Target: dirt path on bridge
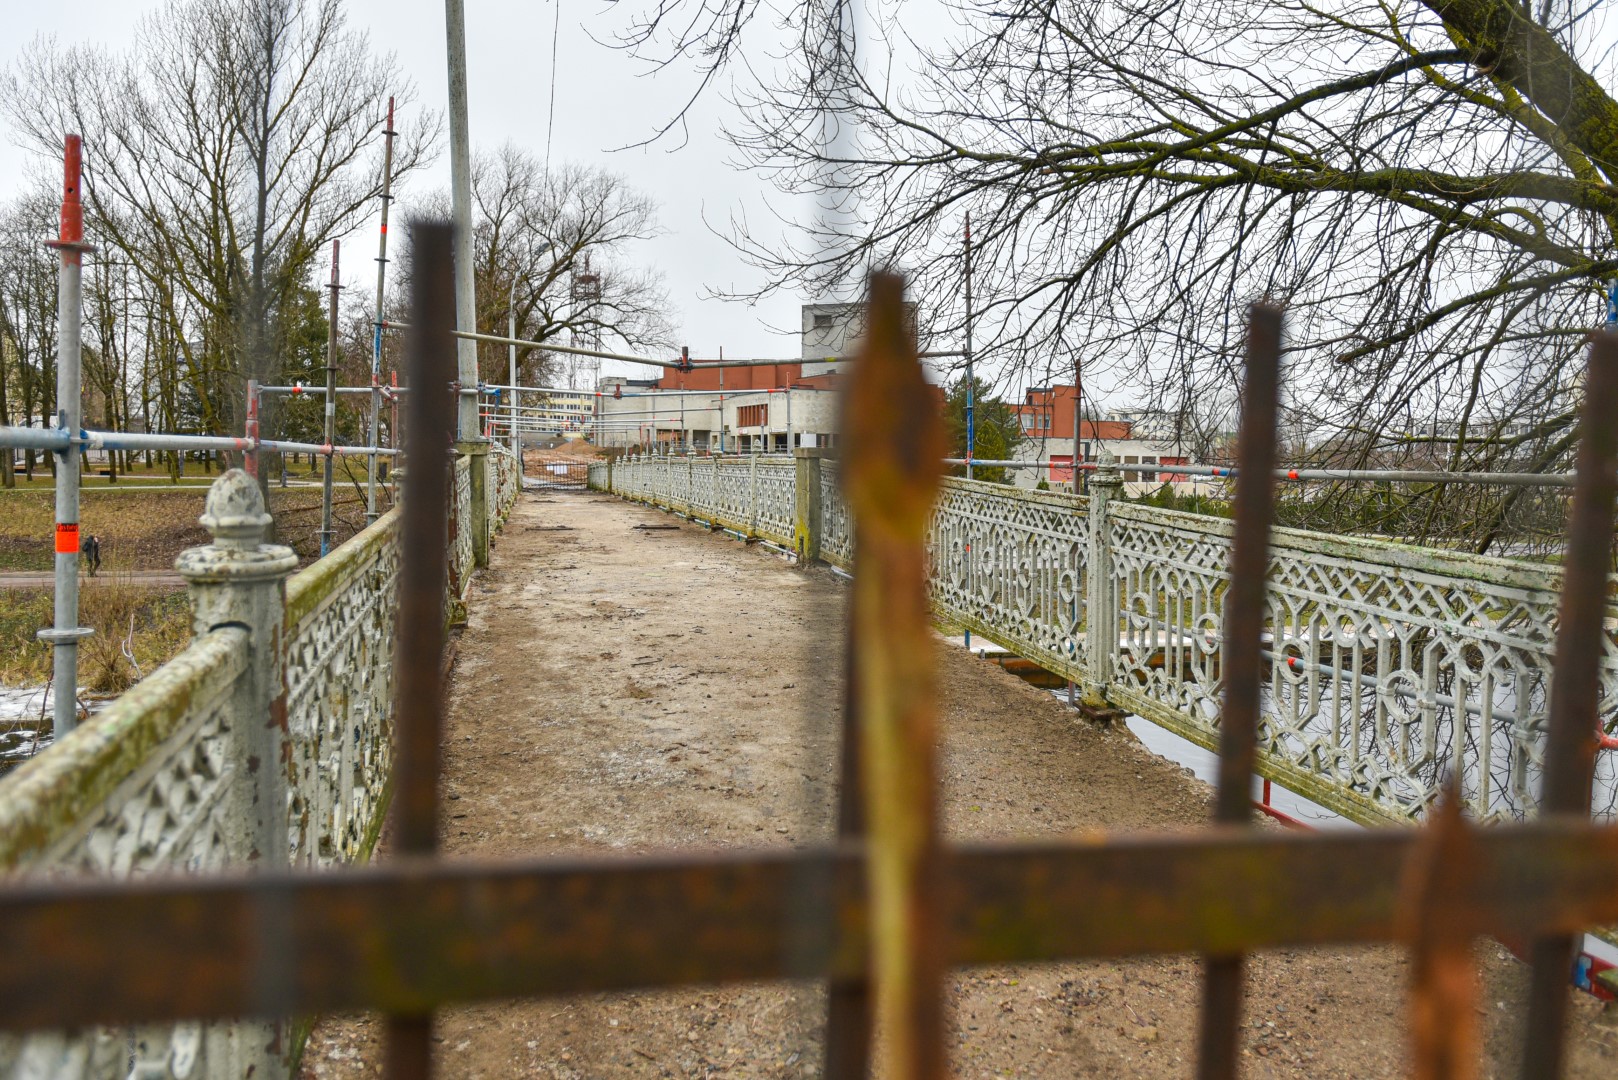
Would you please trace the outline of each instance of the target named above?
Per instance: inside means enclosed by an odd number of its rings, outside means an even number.
[[[677,846],[720,848],[814,843],[831,837],[838,675],[845,584],[825,569],[798,570],[764,549],[747,547],[657,512],[598,495],[525,496],[496,546],[490,570],[474,580],[470,622],[459,643],[447,736],[443,844],[448,857],[632,853]],[[1208,820],[1210,789],[1144,749],[1129,732],[1094,730],[1049,694],[939,641],[945,740],[944,814],[952,838],[1046,838],[1096,827],[1158,829],[1195,826]],[[823,995],[813,986],[774,985],[754,988],[606,995],[464,1008],[440,1016],[438,1074],[447,1077],[815,1077]],[[1198,961],[1174,957],[1118,963],[1066,964],[957,972],[951,979],[953,1071],[961,1077],[1161,1077],[1193,1074]],[[1253,960],[1243,1042],[1244,1075],[1251,1077],[1393,1077],[1403,1075],[1402,961],[1392,949],[1270,953]],[[323,1020],[310,1041],[301,1075],[309,1080],[376,1075],[380,1024],[356,1017]],[[1522,967],[1491,944],[1482,950],[1489,1049],[1484,1075],[1510,1077]],[[1573,1077],[1611,1075],[1618,1038],[1597,1005],[1581,996],[1575,1008]]]

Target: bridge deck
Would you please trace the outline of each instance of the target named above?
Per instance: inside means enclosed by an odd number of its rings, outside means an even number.
[[[444,845],[448,857],[641,852],[677,845],[786,845],[827,840],[831,831],[844,583],[824,569],[806,570],[652,510],[601,495],[524,496],[472,591],[470,622],[459,642],[448,729]],[[951,834],[980,839],[1059,835],[1090,827],[1159,829],[1196,826],[1207,819],[1210,790],[1122,733],[1092,730],[1049,694],[940,641],[939,655],[945,743],[944,816]],[[776,986],[502,1004],[462,1010],[440,1017],[441,1076],[816,1076],[822,996],[813,988]],[[1165,957],[1125,963],[960,972],[953,981],[955,1073],[962,1076],[1189,1076],[1198,993],[1195,960]],[[1401,962],[1390,949],[1284,954],[1255,957],[1244,1041],[1247,1076],[1376,1077],[1403,1075]],[[304,1077],[373,1076],[379,1057],[379,1025],[351,1017],[321,1023],[304,1058]],[[1522,968],[1491,944],[1483,947],[1491,1076],[1514,1074],[1511,1026]],[[1596,1023],[1597,1005],[1578,999],[1571,1077],[1607,1075],[1618,1035]]]

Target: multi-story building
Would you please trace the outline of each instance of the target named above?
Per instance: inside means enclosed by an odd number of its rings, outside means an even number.
[[[1012,406],[1023,437],[1013,452],[1013,460],[1034,462],[1039,467],[1008,470],[1014,485],[1032,489],[1042,482],[1052,489],[1074,490],[1076,453],[1078,465],[1093,464],[1104,447],[1121,465],[1191,465],[1191,456],[1174,437],[1144,437],[1135,431],[1132,419],[1095,419],[1078,415],[1079,390],[1070,384],[1030,388],[1022,402]],[[1124,473],[1125,491],[1131,494],[1147,493],[1168,482],[1177,490],[1192,490],[1199,481],[1184,473],[1165,469],[1149,471],[1129,470]]]
[[[590,433],[594,417],[596,394],[591,390],[553,390],[523,390],[517,397],[521,428],[525,435],[543,436],[557,435],[567,438],[584,438]]]
[[[674,374],[659,380],[604,379],[596,400],[594,438],[599,446],[640,447],[713,453],[788,452],[791,448],[833,445],[835,434],[835,375],[796,377],[797,364],[790,364],[781,375],[782,386],[746,386],[736,389],[692,389],[679,386],[678,375],[708,375],[716,369]],[[769,381],[743,377],[744,383]],[[759,369],[734,369],[738,372],[755,372]]]

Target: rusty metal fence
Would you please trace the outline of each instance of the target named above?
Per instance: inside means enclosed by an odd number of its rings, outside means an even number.
[[[783,978],[819,978],[830,983],[826,1074],[928,1080],[944,1074],[943,975],[947,966],[1187,951],[1209,956],[1199,1069],[1204,1078],[1235,1075],[1243,952],[1278,947],[1402,940],[1412,953],[1411,1070],[1417,1076],[1467,1076],[1475,1056],[1476,984],[1465,977],[1473,937],[1488,934],[1537,942],[1524,1077],[1557,1075],[1574,931],[1618,918],[1618,830],[1587,821],[1618,452],[1618,345],[1602,338],[1591,362],[1575,510],[1559,618],[1539,820],[1474,831],[1457,813],[1437,814],[1434,827],[1305,836],[1250,829],[1248,797],[1259,727],[1272,493],[1265,460],[1273,454],[1280,315],[1254,310],[1229,584],[1223,598],[1218,824],[1194,835],[1143,840],[1115,836],[1076,843],[944,846],[936,819],[936,740],[926,551],[943,437],[909,339],[897,280],[874,279],[866,349],[852,376],[841,480],[857,522],[838,844],[823,849],[587,861],[544,860],[487,865],[434,860],[442,709],[441,658],[448,564],[443,520],[454,477],[442,461],[452,419],[448,365],[452,306],[449,229],[417,226],[413,280],[410,487],[401,512],[392,859],[332,874],[273,872],[116,882],[13,880],[0,893],[0,1023],[11,1029],[155,1026],[376,1008],[389,1014],[385,1072],[398,1079],[432,1072],[432,1010],[453,1003],[501,997]]]

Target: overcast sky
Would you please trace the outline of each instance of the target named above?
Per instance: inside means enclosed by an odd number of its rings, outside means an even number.
[[[470,123],[474,147],[491,148],[508,139],[540,156],[545,149],[555,3],[561,3],[552,158],[614,169],[658,201],[664,236],[643,246],[640,257],[663,271],[684,337],[694,355],[797,356],[798,297],[779,297],[755,308],[703,298],[707,288],[747,287],[760,280],[703,221],[722,227],[735,207],[759,208],[768,199],[779,214],[796,217],[811,210],[784,200],[758,178],[727,166],[728,149],[718,132],[726,106],[718,95],[708,97],[686,142],[613,152],[650,134],[690,84],[683,71],[643,77],[642,67],[624,54],[591,41],[585,27],[605,39],[617,24],[609,5],[561,0],[467,0]],[[377,51],[396,53],[401,67],[416,80],[420,105],[443,112],[448,102],[442,0],[346,0],[351,25],[367,30]],[[158,6],[149,0],[77,0],[72,4],[25,4],[10,0],[7,33],[0,43],[0,65],[10,65],[35,34],[55,35],[61,43],[94,42],[117,48],[143,14]],[[25,168],[40,166],[18,147],[10,125],[0,116],[0,198],[11,198],[21,188]],[[374,219],[343,243],[364,258],[345,258],[350,285],[371,292],[376,229]],[[447,143],[431,174],[413,178],[415,188],[449,187]],[[624,364],[621,373],[645,375],[650,369]]]

